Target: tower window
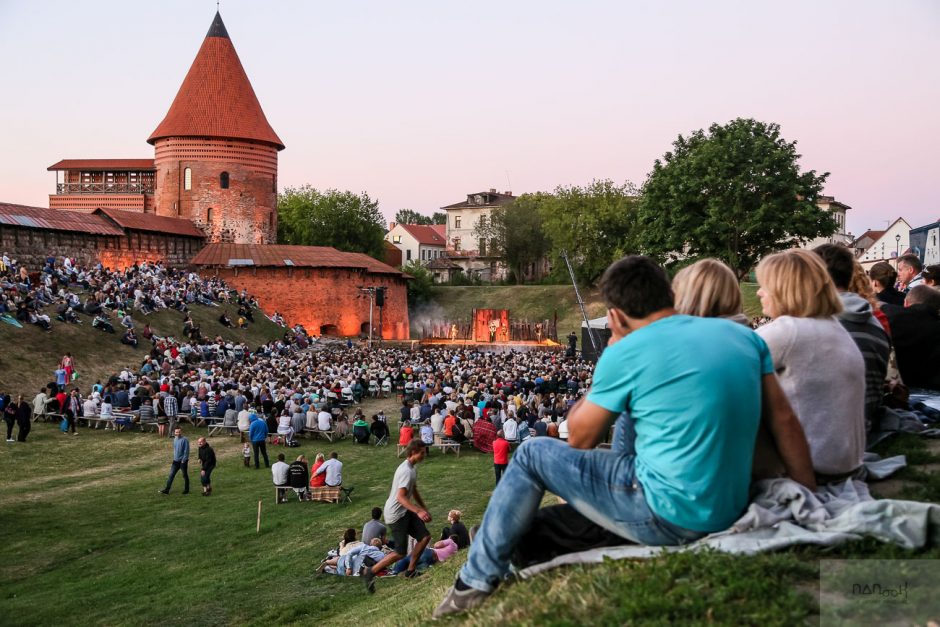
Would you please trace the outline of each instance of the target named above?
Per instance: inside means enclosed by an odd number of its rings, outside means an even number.
[[[229,189],[229,172],[222,172],[220,175],[220,185],[221,189]]]
[[[461,227],[461,223],[462,221],[461,216],[455,216],[454,219],[454,228],[456,229],[460,229]]]
[[[212,220],[212,208],[208,208],[207,210],[206,219],[207,223],[211,224]]]
[[[184,169],[184,180],[183,182],[184,190],[188,191],[192,189],[192,169],[188,167]]]

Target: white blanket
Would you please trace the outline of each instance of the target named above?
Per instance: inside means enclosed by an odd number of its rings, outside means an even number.
[[[757,484],[757,495],[743,516],[728,530],[710,535],[696,542],[680,547],[654,547],[631,545],[594,549],[560,556],[548,562],[531,566],[517,573],[524,579],[558,566],[569,564],[599,563],[606,559],[632,559],[653,557],[664,551],[695,550],[706,547],[734,554],[753,554],[800,544],[833,545],[867,536],[912,549],[926,546],[932,535],[940,532],[940,504],[887,499],[873,500],[866,483],[854,480],[821,488],[814,492],[789,479],[763,480]]]

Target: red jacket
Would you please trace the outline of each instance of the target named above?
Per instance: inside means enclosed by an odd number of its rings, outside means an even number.
[[[494,464],[498,464],[503,465],[508,464],[509,460],[510,445],[508,441],[503,438],[498,438],[493,441],[492,445],[494,457]]]

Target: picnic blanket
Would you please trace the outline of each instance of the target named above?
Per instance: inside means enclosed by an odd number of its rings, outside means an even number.
[[[727,530],[712,534],[691,544],[679,547],[655,547],[628,545],[595,549],[560,556],[550,561],[528,567],[518,572],[519,577],[526,578],[562,565],[573,564],[599,563],[606,559],[639,559],[653,557],[664,551],[685,551],[709,548],[729,553],[749,555],[801,544],[834,545],[868,536],[911,549],[925,547],[940,530],[940,504],[888,499],[874,500],[865,482],[850,479],[840,484],[831,484],[812,491],[789,479],[762,480],[756,484],[756,495],[744,515]]]

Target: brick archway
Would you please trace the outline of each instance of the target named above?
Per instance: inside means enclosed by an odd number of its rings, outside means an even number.
[[[339,329],[336,325],[330,324],[320,325],[320,336],[330,336],[337,337],[341,336]]]

